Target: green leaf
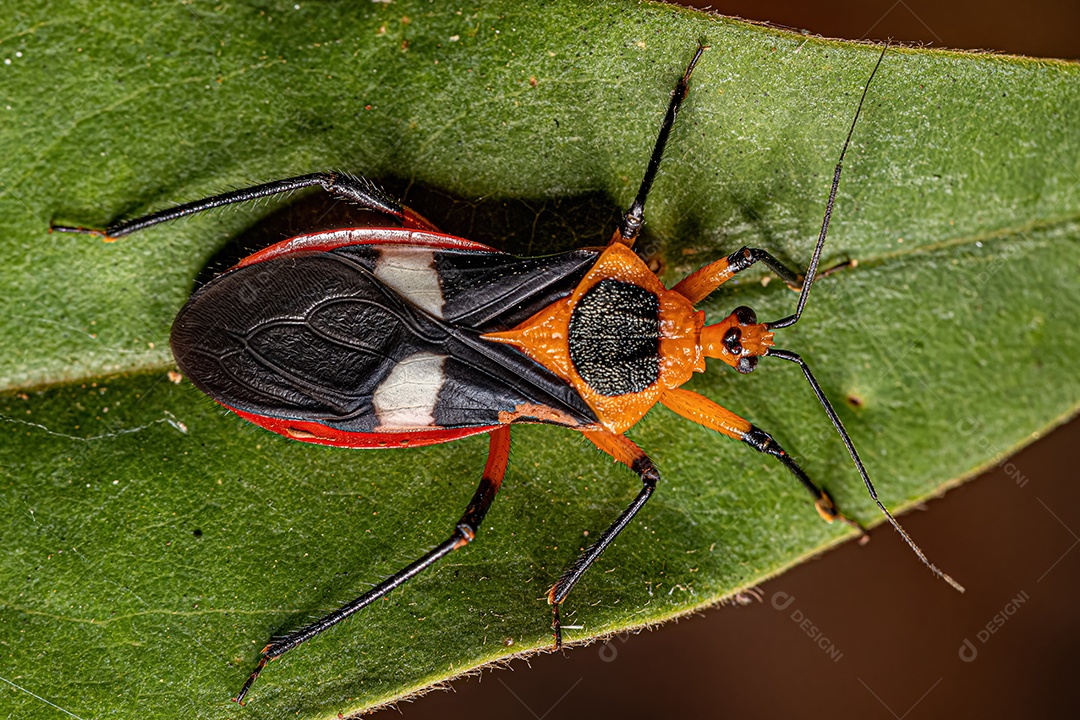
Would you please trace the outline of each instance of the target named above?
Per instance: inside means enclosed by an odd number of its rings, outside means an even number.
[[[360,615],[269,666],[243,712],[230,702],[267,641],[354,597],[446,536],[470,497],[486,456],[484,438],[395,453],[342,451],[289,442],[226,414],[186,383],[169,383],[168,326],[195,283],[250,247],[349,216],[316,198],[231,209],[145,231],[113,244],[45,233],[50,220],[94,226],[245,184],[321,169],[346,169],[383,182],[449,231],[520,253],[542,253],[606,241],[637,187],[672,87],[700,40],[708,42],[647,209],[647,245],[665,259],[669,281],[744,244],[768,249],[795,266],[805,266],[818,230],[833,167],[878,48],[802,37],[667,6],[632,3],[355,3],[49,3],[9,0],[0,16],[0,386],[3,556],[0,560],[0,669],[4,706],[20,717],[135,715],[142,717],[330,717],[383,703],[490,661],[550,645],[547,588],[570,561],[637,493],[636,480],[565,429],[516,427],[513,465],[477,542]],[[783,347],[802,352],[837,405],[886,503],[897,510],[951,486],[1075,412],[1080,398],[1075,310],[1080,304],[1080,68],[1061,62],[893,48],[875,79],[846,161],[825,259],[859,264],[818,281],[801,324],[777,336]],[[665,475],[657,495],[572,593],[563,610],[572,641],[656,622],[714,602],[851,536],[818,520],[805,493],[777,463],[658,409],[630,432]],[[714,365],[689,385],[773,433],[852,516],[871,524],[880,518],[797,368],[766,361],[748,378]],[[714,319],[745,303],[767,320],[791,312],[795,294],[756,275],[724,287],[704,307]]]

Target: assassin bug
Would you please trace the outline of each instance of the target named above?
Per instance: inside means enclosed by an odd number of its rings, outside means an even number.
[[[761,356],[797,363],[842,440],[877,507],[931,571],[962,591],[961,587],[929,561],[881,503],[846,430],[806,363],[795,353],[774,347],[774,332],[798,322],[818,270],[846,152],[870,84],[884,57],[884,48],[866,84],[837,163],[819,236],[804,280],[763,249],[745,247],[698,270],[668,290],[631,248],[644,221],[644,206],[691,75],[705,48],[700,45],[674,90],[637,195],[606,248],[583,249],[545,258],[523,259],[444,233],[364,179],[336,173],[309,174],[238,190],[116,223],[101,231],[55,225],[52,230],[102,235],[108,240],[209,209],[319,185],[332,195],[392,218],[399,226],[337,229],[298,236],[255,253],[196,291],[175,319],[170,342],[179,367],[198,388],[235,414],[283,436],[307,442],[351,448],[418,447],[485,433],[490,436],[489,456],[477,491],[448,539],[347,605],[270,644],[234,700],[241,703],[265,665],[381,597],[474,538],[505,476],[513,423],[549,423],[573,429],[641,477],[641,491],[612,524],[562,574],[548,592],[556,648],[562,644],[559,608],[583,574],[652,496],[661,476],[649,456],[624,435],[656,403],[779,460],[807,488],[822,518],[863,528],[839,512],[828,495],[768,433],[703,396],[679,387],[715,357],[743,373],[752,372]],[[772,322],[759,322],[750,307],[740,307],[712,326],[692,307],[732,277],[760,261],[800,294],[794,314]]]

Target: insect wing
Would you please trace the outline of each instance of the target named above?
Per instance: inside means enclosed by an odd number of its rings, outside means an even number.
[[[430,428],[481,427],[512,421],[540,420],[574,426],[593,424],[597,419],[579,395],[551,373],[512,348],[480,340],[480,333],[512,326],[553,301],[570,293],[595,259],[595,252],[579,251],[541,259],[522,259],[496,252],[400,245],[356,244],[321,252],[286,254],[229,271],[198,290],[177,317],[172,334],[173,352],[182,370],[196,386],[222,404],[247,416],[317,423],[344,433],[395,433]]]

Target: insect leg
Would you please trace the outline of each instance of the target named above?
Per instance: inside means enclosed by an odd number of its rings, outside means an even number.
[[[699,302],[736,274],[747,269],[759,261],[764,263],[789,286],[795,289],[801,289],[802,279],[800,275],[790,269],[765,250],[745,246],[738,251],[705,266],[686,277],[671,289],[685,297],[693,304]]]
[[[624,215],[618,230],[611,242],[621,242],[627,245],[633,245],[643,223],[644,205],[658,170],[665,146],[680,106],[688,91],[688,83],[695,66],[706,46],[699,44],[694,56],[682,76],[677,83],[664,118],[645,173],[635,200]]]
[[[702,395],[684,389],[672,389],[664,392],[659,399],[661,403],[676,413],[698,424],[743,442],[758,451],[776,457],[803,485],[814,499],[816,509],[823,519],[830,523],[839,520],[857,529],[866,537],[866,531],[860,524],[844,516],[835,506],[829,495],[812,481],[798,464],[769,434]]]
[[[553,626],[556,650],[562,643],[559,606],[587,570],[644,505],[652,494],[660,478],[659,472],[649,457],[636,445],[624,436],[604,430],[583,431],[583,435],[601,450],[630,468],[641,477],[642,489],[634,500],[602,534],[599,539],[587,548],[582,553],[567,569],[549,591],[548,600],[553,608]]]
[[[104,230],[54,225],[50,229],[58,232],[90,234],[103,236],[107,240],[112,240],[149,227],[222,206],[253,201],[259,198],[288,193],[308,187],[320,186],[331,195],[355,203],[364,208],[396,218],[407,228],[434,230],[434,226],[416,213],[403,206],[369,180],[341,173],[312,173],[227,192],[151,213],[140,217],[114,222]]]
[[[510,439],[510,425],[502,425],[490,433],[489,455],[481,481],[473,497],[450,537],[417,560],[346,605],[318,620],[270,644],[263,649],[260,661],[235,698],[234,702],[241,703],[266,664],[343,620],[404,583],[449,553],[466,545],[473,540],[503,480],[509,459]]]

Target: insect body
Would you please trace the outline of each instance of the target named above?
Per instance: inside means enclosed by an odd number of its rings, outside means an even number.
[[[805,362],[796,354],[774,347],[774,331],[799,321],[820,260],[846,149],[859,114],[857,110],[837,165],[820,235],[804,281],[763,249],[743,248],[706,266],[668,290],[631,248],[643,222],[644,205],[693,70],[704,49],[700,47],[675,89],[637,197],[606,248],[580,250],[545,258],[522,259],[440,232],[423,217],[390,198],[366,180],[338,174],[311,174],[227,193],[112,225],[103,232],[56,226],[55,231],[97,233],[109,239],[215,207],[313,186],[391,218],[398,226],[341,229],[299,236],[258,252],[200,288],[177,315],[170,340],[178,365],[195,385],[226,408],[267,429],[301,441],[356,448],[422,446],[487,432],[490,437],[489,458],[474,497],[446,541],[342,608],[268,645],[235,700],[240,703],[266,664],[386,594],[449,553],[472,541],[502,482],[508,462],[511,424],[548,423],[573,429],[640,477],[641,491],[620,515],[568,568],[549,590],[556,646],[562,642],[558,609],[578,580],[653,494],[661,475],[646,453],[623,434],[656,404],[779,459],[809,491],[822,518],[861,527],[841,515],[828,496],[767,432],[682,385],[712,357],[745,374],[754,370],[760,357],[776,357],[798,364],[847,447],[874,500],[877,496],[846,431]],[[741,307],[711,326],[693,306],[735,275],[760,261],[801,293],[795,314],[773,322],[759,322],[751,308]],[[879,508],[933,573],[960,587],[929,562],[878,500]]]

